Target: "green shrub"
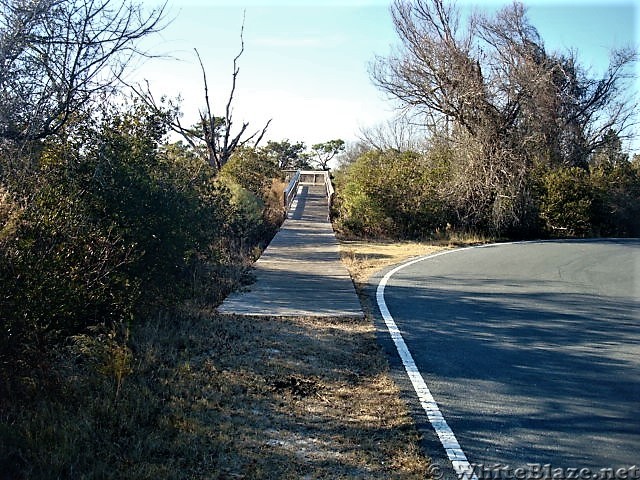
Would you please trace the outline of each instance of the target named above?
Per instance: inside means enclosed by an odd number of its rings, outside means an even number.
[[[165,132],[162,119],[138,106],[127,111],[109,113],[97,127],[88,122],[78,124],[69,139],[56,139],[42,146],[39,167],[24,206],[20,209],[3,207],[0,212],[4,216],[0,247],[0,280],[3,286],[0,308],[3,328],[0,334],[0,357],[9,358],[18,350],[40,350],[94,325],[128,323],[157,309],[193,295],[193,277],[203,264],[220,265],[237,260],[229,258],[231,245],[223,239],[236,236],[245,223],[256,223],[232,204],[229,189],[216,181],[213,170],[195,158],[160,149],[159,144]]]
[[[558,236],[619,236],[623,237],[640,235],[640,175],[630,162],[624,160],[616,163],[599,162],[588,170],[578,167],[554,169],[546,172],[542,180],[543,187],[540,199],[540,215],[544,222],[547,233]]]
[[[625,160],[615,163],[604,163],[591,168],[590,181],[593,189],[592,220],[594,230],[598,235],[607,236],[635,237],[640,236],[640,172],[629,162]]]
[[[243,147],[234,152],[230,159],[220,172],[220,182],[230,188],[237,213],[234,226],[237,235],[236,248],[243,250],[252,245],[265,247],[271,239],[284,219],[284,211],[282,203],[283,175],[277,164],[277,160],[273,155],[269,155],[268,150]],[[274,189],[280,190],[275,193]]]
[[[448,174],[447,160],[436,155],[424,155],[413,152],[390,151],[369,151],[361,156],[337,177],[338,193],[336,204],[341,229],[356,235],[393,237],[398,238],[420,238],[429,236],[446,225],[447,220],[445,204],[438,192],[438,186]]]
[[[593,201],[593,190],[590,182],[588,170],[578,167],[563,167],[548,171],[542,178],[542,195],[540,201],[540,216],[543,220],[546,231],[553,236],[585,236],[590,234],[592,230],[591,219],[591,209]]]
[[[98,135],[99,140],[82,164],[82,171],[74,175],[81,189],[91,193],[83,198],[86,207],[100,224],[117,232],[137,253],[134,260],[123,267],[127,277],[142,284],[142,295],[139,303],[146,307],[169,305],[189,294],[188,282],[190,266],[197,261],[219,261],[226,253],[209,248],[217,239],[234,233],[229,230],[234,214],[228,189],[216,182],[214,171],[200,159],[168,152],[158,148],[166,129],[160,118],[139,107],[130,112],[115,115],[104,122]]]
[[[221,177],[233,180],[236,183],[257,196],[264,199],[273,179],[281,177],[282,174],[277,165],[276,161],[265,152],[257,149],[245,147],[234,152],[229,160],[224,166],[221,171]]]
[[[3,353],[28,345],[32,349],[42,348],[46,344],[82,330],[88,325],[126,321],[131,318],[134,304],[139,297],[141,282],[126,275],[125,266],[138,260],[140,253],[113,228],[106,228],[91,219],[78,192],[70,192],[65,184],[47,184],[40,189],[29,204],[21,213],[16,229],[0,243],[0,277],[3,288],[0,312],[3,323],[1,345]]]
[[[490,171],[477,152],[467,152],[458,145],[435,144],[425,153],[386,151],[368,151],[336,175],[337,194],[334,211],[338,226],[344,233],[362,236],[403,238],[420,238],[432,236],[444,230],[509,238],[536,238],[547,236],[640,236],[640,167],[618,151],[596,153],[590,165],[583,167],[554,166],[542,160],[535,166],[520,161],[522,172]]]

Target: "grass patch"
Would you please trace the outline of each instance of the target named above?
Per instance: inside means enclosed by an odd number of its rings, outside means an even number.
[[[372,275],[384,268],[401,262],[409,258],[431,254],[443,250],[448,247],[427,243],[407,241],[397,242],[387,241],[353,240],[340,239],[341,257],[357,286],[362,287]]]
[[[348,269],[358,289],[362,291],[362,287],[373,274],[386,267],[400,263],[410,258],[436,253],[443,250],[474,245],[478,245],[492,242],[495,239],[474,234],[449,233],[440,239],[425,241],[407,241],[363,239],[338,236],[341,250],[341,257]]]
[[[17,366],[0,380],[0,463],[2,480],[66,478],[83,479],[261,479],[338,478],[428,479],[428,460],[419,449],[419,436],[389,372],[387,361],[377,344],[369,301],[364,295],[364,284],[375,271],[413,256],[426,254],[450,247],[449,243],[371,242],[342,239],[343,258],[354,279],[369,316],[362,320],[218,316],[205,307],[192,305],[173,315],[164,314],[127,332],[94,331],[71,338],[64,348],[41,358],[37,368]]]
[[[169,479],[350,478],[425,478],[427,462],[419,452],[417,435],[395,388],[386,371],[386,362],[376,345],[374,328],[369,320],[241,318],[194,311],[175,317],[164,316],[134,331],[123,351],[116,347],[108,335],[76,338],[60,356],[50,359],[40,375],[7,380],[0,412],[0,463],[4,468],[3,479],[85,478]]]

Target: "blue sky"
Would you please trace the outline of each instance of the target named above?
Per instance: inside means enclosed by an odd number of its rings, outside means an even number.
[[[386,55],[397,42],[389,14],[389,0],[330,0],[306,2],[302,0],[169,0],[167,13],[172,22],[162,33],[147,41],[146,48],[157,54],[167,54],[173,58],[147,60],[135,73],[136,78],[146,78],[157,95],[183,96],[184,123],[193,123],[203,102],[202,77],[193,48],[197,48],[206,67],[214,111],[221,115],[231,84],[232,62],[240,47],[240,29],[245,12],[245,52],[239,61],[239,71],[234,114],[235,122],[248,121],[251,129],[261,129],[267,120],[272,119],[267,138],[277,140],[305,141],[308,145],[336,138],[352,141],[356,138],[360,129],[375,125],[394,116],[393,104],[370,83],[367,67],[375,55]],[[537,27],[549,51],[575,49],[582,64],[600,73],[607,67],[609,48],[627,45],[640,46],[640,2],[631,0],[577,1],[525,0],[531,22]],[[464,9],[481,6],[490,11],[510,2],[500,0],[457,2]],[[153,5],[155,0],[144,0],[145,5]]]

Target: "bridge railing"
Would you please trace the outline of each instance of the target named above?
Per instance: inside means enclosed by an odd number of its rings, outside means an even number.
[[[284,208],[287,212],[297,192],[299,184],[308,185],[319,185],[324,184],[327,197],[327,203],[328,211],[330,211],[332,201],[335,191],[330,178],[328,171],[320,170],[298,170],[291,178],[288,185],[284,190],[283,195]]]
[[[300,170],[297,170],[290,180],[288,186],[284,189],[283,194],[283,200],[285,211],[289,211],[288,210],[297,192],[298,185],[300,180],[301,172]]]
[[[330,218],[330,212],[334,193],[335,193],[334,187],[333,187],[330,176],[328,171],[326,172],[325,173],[325,186],[327,194],[328,210],[328,214]]]

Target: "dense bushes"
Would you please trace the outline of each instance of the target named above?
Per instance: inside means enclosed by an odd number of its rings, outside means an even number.
[[[592,165],[587,169],[576,167],[564,167],[547,171],[542,178],[543,189],[540,198],[540,216],[543,221],[544,233],[554,236],[619,236],[624,237],[640,235],[640,171],[637,165],[625,160],[618,163],[607,162],[599,165]]]
[[[3,327],[0,333],[0,367],[7,367],[10,361],[31,351],[38,356],[66,338],[97,325],[114,328],[148,316],[150,312],[190,297],[205,297],[214,302],[226,294],[239,276],[231,272],[266,231],[262,216],[248,215],[245,203],[233,203],[230,188],[216,178],[214,170],[179,145],[161,146],[165,131],[163,119],[137,104],[127,110],[106,112],[100,121],[86,117],[69,127],[67,133],[40,144],[31,158],[30,182],[19,181],[7,170],[3,170],[0,217],[0,315]]]
[[[552,234],[585,236],[591,232],[591,211],[593,191],[590,181],[589,172],[579,167],[552,169],[542,177],[543,190],[540,199],[540,215],[547,230]]]
[[[241,148],[236,151],[222,169],[221,174],[222,178],[230,178],[247,190],[262,198],[270,186],[272,178],[279,178],[282,174],[274,158],[269,156],[264,150],[252,148]]]
[[[444,203],[437,193],[438,184],[443,181],[447,173],[446,161],[441,161],[434,155],[421,155],[413,152],[379,151],[370,151],[361,156],[350,168],[336,178],[338,195],[336,205],[339,215],[341,228],[364,236],[392,236],[404,238],[422,237],[446,225],[446,213]]]
[[[266,243],[271,239],[284,219],[284,210],[282,204],[281,195],[284,185],[281,172],[277,165],[264,149],[243,147],[236,150],[222,169],[219,176],[220,182],[228,187],[232,194],[232,203],[236,210],[236,217],[241,220],[237,233],[237,240],[242,242],[241,249],[247,243],[251,244]]]
[[[126,102],[117,92],[129,64],[142,51],[136,43],[163,26],[163,6],[147,11],[136,2],[91,1],[3,2],[0,39],[0,243],[0,478],[100,478],[130,475],[147,478],[166,478],[166,447],[174,450],[177,418],[166,408],[173,395],[166,382],[193,381],[181,361],[187,343],[174,332],[190,332],[190,320],[217,303],[245,279],[248,265],[282,216],[279,195],[273,204],[271,171],[240,162],[229,175],[220,176],[220,150],[225,158],[252,138],[229,137],[232,116],[212,117],[189,129],[178,128],[189,144],[167,143],[167,128],[175,129],[180,107],[137,91],[137,100]],[[242,186],[249,180],[263,189],[255,194]],[[160,339],[151,352],[143,347],[154,335]],[[200,137],[209,128],[205,143]]]
[[[640,237],[640,157],[636,156],[632,163],[624,160],[617,162],[606,162],[590,169],[590,180],[593,190],[591,221],[595,229],[593,233],[602,236],[617,236]]]
[[[471,166],[462,151],[437,145],[423,153],[373,150],[362,155],[336,175],[338,196],[334,212],[339,228],[346,233],[362,236],[378,236],[400,238],[427,238],[440,235],[446,230],[512,238],[560,236],[640,236],[640,165],[637,160],[632,163],[618,153],[605,155],[597,152],[585,168],[540,163],[518,172],[502,172],[503,176],[513,179],[509,191],[502,188],[508,184],[477,184],[478,176],[465,178],[464,173],[469,168],[482,168],[480,164]]]

